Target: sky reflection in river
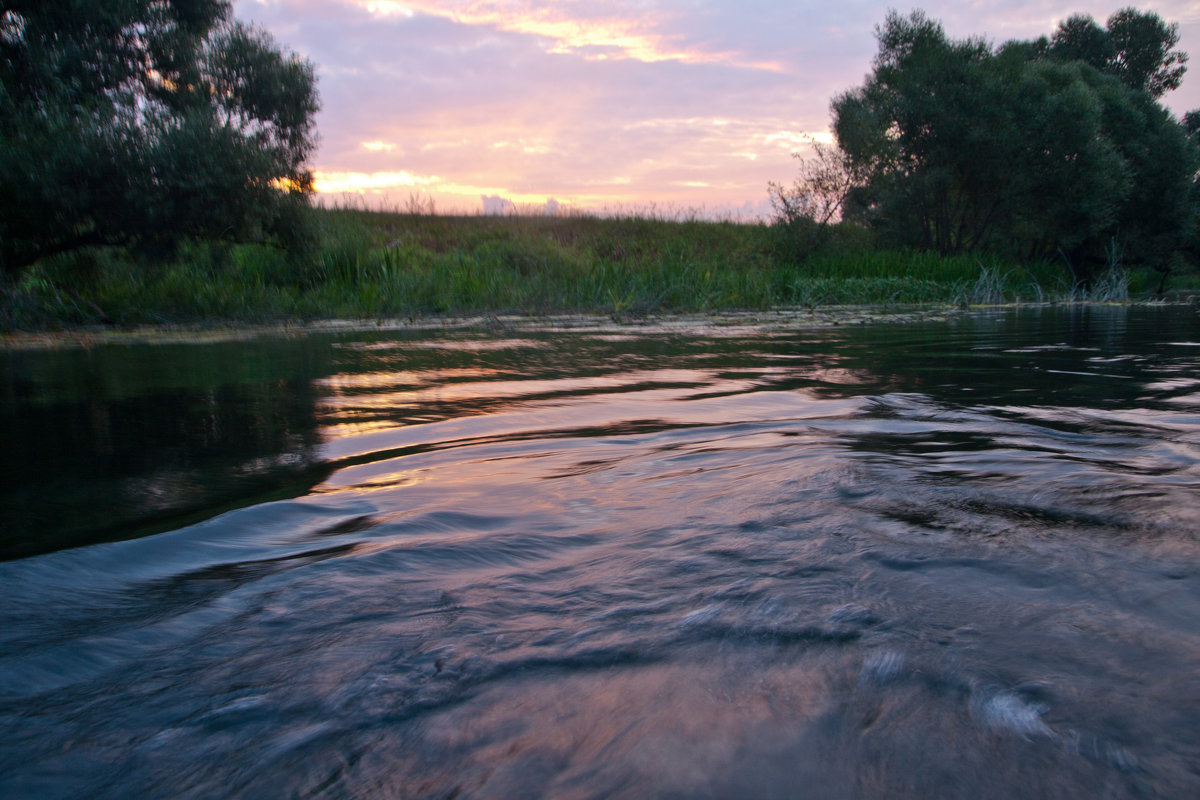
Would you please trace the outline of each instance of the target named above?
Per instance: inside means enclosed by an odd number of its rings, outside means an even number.
[[[711,337],[626,330],[505,334],[341,334],[220,346],[5,354],[6,518],[35,520],[5,534],[8,555],[64,548],[0,564],[0,793],[6,797],[142,796],[529,797],[1194,797],[1200,789],[1200,489],[1200,405],[1192,400],[1200,367],[1200,326],[1194,310],[1065,309],[844,329],[746,329]],[[175,475],[193,487],[188,504],[146,512],[135,489]],[[66,460],[70,491],[22,513],[18,503],[61,486],[52,466]],[[62,548],[155,526],[177,529],[126,541]]]

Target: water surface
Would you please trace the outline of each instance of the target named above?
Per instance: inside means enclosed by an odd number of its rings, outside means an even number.
[[[806,329],[788,326],[338,333],[206,345],[112,346],[2,353],[0,519],[0,795],[7,797],[913,797],[1200,797],[1200,319],[1194,309],[1073,308],[965,316],[947,321]]]

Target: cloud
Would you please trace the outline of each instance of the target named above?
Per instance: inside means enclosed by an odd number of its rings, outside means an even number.
[[[426,177],[416,176],[405,171],[393,172],[382,171],[373,173],[317,170],[314,174],[314,181],[317,192],[334,194],[355,193],[435,185],[440,183],[440,179],[432,176]]]
[[[401,7],[410,16],[415,12],[445,18],[463,26],[480,26],[532,36],[540,41],[546,52],[557,54],[576,54],[586,59],[601,60],[627,58],[650,63],[664,61],[729,63],[761,69],[780,69],[777,63],[753,59],[752,52],[712,48],[709,43],[690,40],[680,33],[676,22],[689,13],[686,8],[668,3],[638,3],[586,2],[582,0],[484,2],[469,0],[412,0]],[[352,0],[374,16],[385,18],[398,15],[393,9],[400,4],[383,0]]]
[[[510,201],[497,195],[493,196],[481,195],[483,215],[502,215],[515,212],[515,205]]]
[[[357,4],[366,10],[369,15],[384,18],[401,17],[410,18],[415,14],[411,7],[392,0],[361,0]]]

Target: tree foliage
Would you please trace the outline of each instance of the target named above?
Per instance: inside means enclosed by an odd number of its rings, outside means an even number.
[[[1179,83],[1186,55],[1173,51],[1176,30],[1152,15],[1126,10],[1113,15],[1106,31],[1084,16],[1066,20],[1050,41],[1012,42],[996,49],[981,39],[951,40],[939,24],[919,12],[904,16],[893,11],[876,31],[880,48],[865,84],[833,99],[833,130],[855,184],[846,195],[842,215],[873,226],[896,242],[947,253],[989,250],[1015,256],[1065,258],[1082,280],[1118,240],[1126,252],[1161,269],[1188,236],[1194,221],[1193,184],[1200,160],[1187,132],[1155,99]]]
[[[313,118],[318,105],[312,65],[280,50],[267,33],[234,21],[227,0],[0,0],[0,272],[14,272],[45,256],[94,245],[130,245],[143,248],[167,248],[187,237],[294,242],[301,233],[297,223],[313,180],[304,165],[315,145]]]
[[[1156,98],[1180,86],[1188,58],[1187,54],[1173,49],[1179,42],[1178,25],[1166,23],[1154,13],[1125,8],[1114,13],[1103,30],[1089,15],[1075,15],[1062,22],[1048,43],[1042,45],[1049,56],[1060,61],[1081,61],[1101,72],[1115,76],[1129,87],[1147,92]]]

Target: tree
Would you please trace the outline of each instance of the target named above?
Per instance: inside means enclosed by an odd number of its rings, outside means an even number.
[[[1076,14],[1061,22],[1048,44],[1042,48],[1047,55],[1058,61],[1080,61],[1102,72],[1109,70],[1116,57],[1115,47],[1109,32],[1099,26],[1090,15]]]
[[[801,163],[800,174],[790,188],[771,181],[768,186],[770,202],[778,220],[785,224],[791,224],[804,218],[822,226],[840,217],[846,198],[857,182],[853,166],[845,153],[836,147],[818,142],[812,144],[813,154],[809,159],[793,154]]]
[[[1013,137],[1012,100],[1015,94],[1011,64],[994,59],[987,45],[979,40],[949,41],[940,25],[918,12],[906,17],[893,11],[877,32],[880,46],[868,83],[833,100],[834,134],[857,174],[867,176],[846,200],[851,213],[901,243],[946,252],[978,249],[990,240],[997,225],[1012,214],[1012,161],[1018,156],[1019,137]]]
[[[1152,12],[1141,12],[1131,7],[1116,11],[1108,20],[1106,29],[1101,29],[1089,15],[1075,15],[1062,22],[1051,39],[1047,52],[1050,57],[1060,61],[1081,61],[1101,72],[1115,76],[1132,88],[1145,91],[1157,99],[1166,92],[1178,88],[1186,71],[1187,54],[1173,49],[1179,42],[1178,24],[1168,24]]]
[[[898,243],[949,253],[986,250],[1022,257],[1064,257],[1083,281],[1118,237],[1132,255],[1161,269],[1185,237],[1193,219],[1192,185],[1199,163],[1185,131],[1154,99],[1167,80],[1125,80],[1134,73],[1101,72],[1093,63],[1109,58],[1100,29],[1081,16],[1067,20],[1052,43],[1010,43],[996,50],[979,39],[949,40],[941,26],[920,12],[905,16],[892,12],[877,32],[879,51],[865,84],[833,100],[834,132],[857,182],[846,198],[845,215],[871,226]],[[1161,75],[1166,58],[1142,57],[1123,40],[1113,47],[1120,64],[1142,64],[1140,75]],[[1068,47],[1081,57],[1067,60]]]
[[[304,164],[316,144],[313,117],[318,106],[313,68],[306,60],[281,52],[267,33],[232,20],[228,0],[58,0],[0,0],[0,272],[14,274],[39,259],[90,246],[127,245],[142,248],[168,248],[188,237],[294,244],[301,232],[296,223],[313,185]]]

